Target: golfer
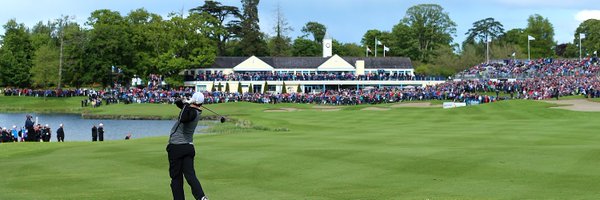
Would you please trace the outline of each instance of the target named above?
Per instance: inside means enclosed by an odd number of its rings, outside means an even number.
[[[200,92],[195,92],[191,98],[192,99],[178,99],[175,103],[181,110],[178,118],[171,131],[168,145],[166,149],[168,153],[169,167],[169,171],[171,179],[171,184],[170,184],[174,200],[184,200],[183,177],[184,176],[191,188],[194,197],[198,200],[208,200],[204,193],[199,181],[196,176],[194,166],[194,161],[195,151],[193,143],[193,136],[202,111],[200,108],[204,100],[204,95]]]

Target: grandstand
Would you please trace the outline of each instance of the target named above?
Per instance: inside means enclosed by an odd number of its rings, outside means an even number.
[[[223,87],[228,83],[231,91],[238,91],[237,87],[241,82],[242,92],[247,92],[252,84],[252,91],[264,91],[266,82],[268,92],[282,93],[284,82],[287,91],[300,91],[308,93],[334,89],[357,89],[375,87],[391,87],[424,86],[442,83],[446,80],[442,78],[421,77],[416,76],[410,58],[402,57],[343,57],[336,55],[330,55],[326,53],[321,57],[217,57],[210,67],[187,70],[183,72],[186,86],[195,87],[197,91],[206,91],[220,83]]]

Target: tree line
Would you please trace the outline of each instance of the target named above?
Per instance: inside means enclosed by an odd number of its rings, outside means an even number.
[[[60,87],[64,85],[75,87],[97,84],[108,86],[117,83],[126,83],[135,75],[145,78],[150,74],[160,74],[166,76],[168,84],[181,85],[183,81],[179,73],[184,69],[210,66],[218,56],[321,56],[321,43],[327,32],[326,25],[310,20],[300,30],[304,34],[292,40],[289,34],[293,29],[288,23],[281,8],[277,6],[272,36],[259,29],[258,0],[241,0],[242,8],[224,5],[217,1],[205,0],[203,5],[190,9],[188,13],[172,13],[165,17],[140,8],[123,15],[116,11],[104,9],[93,11],[84,24],[78,24],[69,15],[45,22],[41,21],[30,28],[12,18],[3,26],[6,31],[0,42],[0,86],[33,87]],[[388,31],[376,30],[367,30],[359,44],[341,42],[333,39],[333,53],[343,56],[365,56],[366,49],[376,50],[383,55],[383,46],[374,47],[376,38],[390,48],[386,55],[411,57],[417,73],[427,75],[449,75],[468,67],[485,61],[486,42],[490,41],[490,58],[497,59],[510,58],[513,54],[517,58],[527,58],[527,35],[537,38],[531,44],[531,58],[548,57],[576,57],[578,40],[567,44],[557,44],[554,40],[554,29],[548,19],[536,14],[529,17],[527,28],[509,30],[505,32],[501,23],[492,18],[488,18],[476,21],[466,34],[468,38],[459,45],[453,40],[456,35],[456,25],[440,5],[433,4],[420,4],[409,8],[399,22]],[[600,47],[600,20],[587,20],[578,27],[574,35],[587,34],[583,42],[584,52],[589,54]]]
[[[600,20],[590,19],[581,23],[574,33],[575,38],[572,43],[558,44],[554,39],[554,27],[548,19],[536,13],[527,18],[527,27],[513,29],[505,31],[502,23],[491,17],[475,21],[470,29],[465,33],[466,39],[459,44],[452,39],[456,36],[456,25],[440,5],[432,4],[422,4],[411,7],[407,10],[405,15],[398,24],[391,28],[391,31],[369,30],[365,33],[361,41],[362,45],[373,46],[375,38],[387,45],[391,50],[387,55],[396,56],[406,56],[411,58],[416,72],[420,74],[449,76],[456,72],[486,61],[489,52],[489,60],[508,59],[528,59],[528,42],[529,36],[536,39],[529,41],[531,58],[574,58],[579,57],[579,40],[580,34],[586,35],[582,43],[582,56],[594,56],[600,48]],[[380,54],[382,49],[378,48]]]

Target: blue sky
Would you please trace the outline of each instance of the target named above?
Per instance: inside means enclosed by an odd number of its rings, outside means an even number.
[[[503,24],[506,30],[525,27],[527,17],[533,14],[539,14],[548,18],[555,28],[555,40],[561,43],[572,42],[574,37],[574,31],[583,20],[591,18],[600,19],[600,4],[595,0],[444,0],[433,0],[429,1],[415,0],[261,0],[259,7],[260,24],[263,32],[273,35],[272,26],[275,21],[274,17],[276,8],[279,4],[289,24],[295,30],[289,34],[293,39],[301,34],[300,29],[307,21],[316,21],[327,26],[329,35],[338,41],[359,43],[364,33],[370,29],[389,31],[402,19],[407,9],[415,4],[433,3],[441,5],[449,14],[452,20],[458,25],[454,42],[461,43],[465,38],[465,34],[475,21],[489,17],[492,17]],[[0,24],[4,25],[9,19],[14,18],[19,22],[31,27],[40,20],[45,21],[58,18],[62,15],[74,15],[76,21],[83,24],[91,12],[98,9],[109,9],[118,11],[125,16],[129,11],[142,7],[151,12],[166,16],[171,12],[178,12],[182,9],[187,10],[202,4],[204,0],[51,0],[2,0],[0,8]],[[240,0],[221,0],[221,4],[241,7]],[[0,28],[0,34],[4,34],[4,29]]]

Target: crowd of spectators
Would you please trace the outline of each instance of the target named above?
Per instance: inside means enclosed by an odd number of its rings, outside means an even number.
[[[377,80],[381,81],[398,80],[420,80],[431,79],[444,80],[444,77],[430,77],[415,75],[416,76],[406,73],[387,73],[383,71],[375,73],[370,72],[364,75],[356,75],[352,73],[336,72],[301,73],[290,73],[268,72],[254,72],[240,73],[224,74],[221,72],[207,74],[205,73],[200,73],[193,77],[187,77],[186,80],[191,81],[193,80],[198,81],[310,81],[333,80]]]
[[[483,63],[467,69],[461,72],[457,73],[456,77],[461,78],[465,77],[469,78],[490,79],[504,78],[519,79],[526,79],[538,77],[555,76],[575,76],[597,74],[598,72],[598,67],[596,64],[596,59],[571,60],[540,59],[528,61],[508,60],[498,63]]]
[[[406,88],[390,87],[375,89],[361,89],[357,90],[353,89],[331,90],[315,93],[285,93],[285,94],[271,93],[264,94],[258,93],[243,93],[205,92],[205,103],[210,104],[216,103],[237,102],[241,101],[259,103],[269,103],[273,104],[280,103],[294,103],[317,104],[340,105],[375,104],[386,103],[390,103],[408,101],[437,100],[447,100],[464,102],[470,100],[476,100],[482,103],[492,102],[497,100],[496,96],[480,95],[474,92],[469,92],[456,90],[452,92],[444,92],[435,90],[435,87],[412,87]]]
[[[51,129],[47,123],[45,126],[38,124],[32,127],[31,131],[24,127],[19,128],[15,125],[11,126],[13,128],[7,127],[0,128],[0,143],[15,142],[35,141],[36,142],[50,142],[52,135]]]
[[[45,97],[65,97],[84,96],[88,95],[89,90],[85,89],[61,89],[49,90],[45,90],[37,89],[39,90],[30,89],[24,88],[26,89],[7,87],[9,88],[3,88],[5,89],[1,92],[6,96],[22,96]]]
[[[492,102],[501,99],[500,93],[507,94],[509,99],[540,99],[559,98],[560,96],[583,95],[590,98],[600,98],[599,66],[589,60],[578,61],[574,60],[563,60],[541,59],[528,62],[511,62],[499,64],[481,64],[463,71],[461,75],[479,75],[483,73],[500,75],[510,77],[521,77],[527,74],[526,78],[506,79],[486,79],[482,78],[449,80],[441,84],[423,87],[389,87],[362,89],[351,89],[331,90],[308,93],[288,93],[284,94],[272,93],[246,93],[211,91],[205,92],[206,104],[242,101],[260,103],[305,103],[342,105],[369,104],[408,101],[429,100],[440,100],[463,101],[476,100],[480,102]],[[162,75],[149,75],[148,87],[115,87],[97,91],[85,89],[63,90],[55,90],[5,89],[3,93],[8,96],[14,95],[35,96],[89,96],[86,100],[82,101],[82,106],[97,106],[114,103],[172,103],[178,98],[191,95],[194,89],[185,87],[175,88],[164,88]],[[310,75],[302,74],[291,75],[266,72],[236,73],[231,75],[215,74],[198,74],[198,80],[236,81],[241,80],[369,80],[413,79],[416,77],[400,74],[370,74],[366,76],[356,76],[342,73],[314,74]],[[497,95],[488,95],[493,92]]]

